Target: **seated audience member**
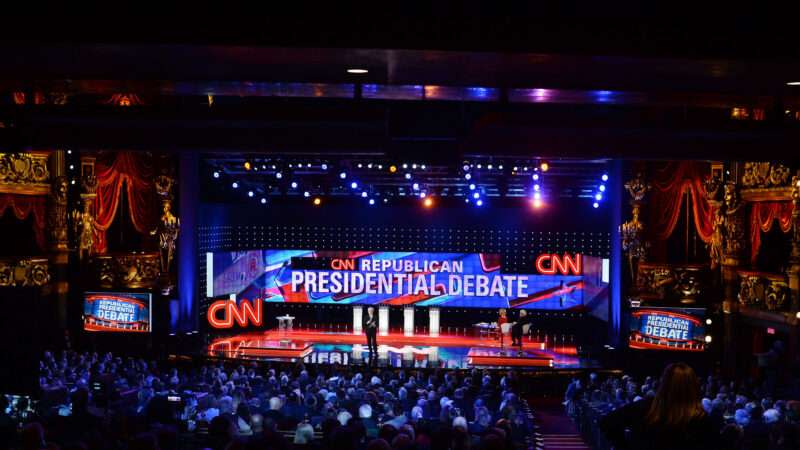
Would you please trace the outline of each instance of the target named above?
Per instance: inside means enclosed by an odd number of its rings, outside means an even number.
[[[602,419],[600,425],[609,441],[618,449],[672,449],[695,450],[719,448],[719,430],[715,429],[712,421],[703,409],[700,399],[700,383],[691,367],[682,363],[668,365],[664,371],[655,398],[636,402],[611,412]],[[630,437],[626,437],[626,430],[630,430]]]

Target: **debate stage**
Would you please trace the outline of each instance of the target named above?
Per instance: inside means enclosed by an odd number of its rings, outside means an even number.
[[[377,365],[383,367],[454,368],[466,369],[473,368],[557,369],[572,369],[601,367],[595,360],[578,354],[578,349],[575,345],[561,342],[556,338],[539,342],[526,337],[522,347],[509,348],[510,341],[506,339],[502,348],[499,340],[479,336],[443,334],[435,337],[424,335],[408,335],[398,332],[392,332],[378,337],[378,352]],[[295,362],[326,364],[363,365],[369,362],[365,336],[361,334],[304,330],[286,331],[275,329],[262,332],[246,333],[213,339],[207,347],[207,355],[229,359]]]

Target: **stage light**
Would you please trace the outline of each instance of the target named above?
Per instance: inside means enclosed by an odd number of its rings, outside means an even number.
[[[278,179],[282,179],[282,173],[280,172],[276,172],[275,177]]]
[[[361,194],[362,199],[363,198],[367,198],[368,197],[368,193],[365,191],[364,190]]]
[[[475,199],[479,199],[480,198],[480,194],[478,192],[474,192],[476,193],[473,193],[472,197]]]
[[[543,172],[547,172],[549,169],[549,164],[546,162],[542,162],[540,165],[540,167]]]
[[[74,185],[76,184],[76,180],[72,179],[74,180],[71,180],[71,184]]]
[[[368,69],[358,68],[350,68],[345,71],[350,74],[364,74],[368,73]]]
[[[351,182],[351,185],[350,185],[352,189],[357,189],[358,187],[358,183],[355,181]]]
[[[608,180],[608,176],[607,174],[603,174],[601,178],[603,182]]]
[[[425,191],[423,191],[419,193],[419,197],[421,198],[425,198],[427,195]]]
[[[606,190],[606,186],[604,185],[600,185],[599,188],[600,192],[604,192]]]
[[[262,169],[266,170],[267,168],[266,164],[262,164]]]
[[[311,163],[307,163],[306,167],[309,168],[313,167],[312,166],[312,165]]]
[[[542,203],[540,199],[534,199],[532,203],[533,207],[537,209],[541,207],[542,205]]]
[[[427,165],[423,164],[420,166],[422,170],[426,170],[426,166]]]
[[[712,336],[710,335],[706,335],[705,338],[705,342],[707,343],[711,343],[712,341]]]
[[[395,165],[391,165],[389,168],[390,173],[395,173],[397,171],[397,167]]]
[[[321,169],[323,170],[327,170],[328,169],[328,165],[324,163],[321,165]]]
[[[291,163],[289,163],[288,166],[289,168],[293,168],[293,164]]]
[[[358,163],[357,166],[358,168],[362,168],[364,166],[360,163]]]
[[[248,191],[248,197],[252,197],[251,198],[254,196],[254,192],[252,191]]]
[[[487,165],[487,169],[490,170],[494,169],[493,168],[493,166],[494,165],[491,164]]]
[[[372,169],[373,168],[373,164],[371,163],[370,163],[367,165],[368,169]]]
[[[479,199],[480,200],[477,200],[476,204],[477,206],[481,206],[483,205],[483,201]]]
[[[388,198],[384,198],[383,201],[384,203],[388,203]]]
[[[214,171],[213,173],[213,177],[216,179],[218,179],[220,177],[220,173],[218,171]]]
[[[341,172],[339,175],[340,179],[345,179],[347,176],[346,172]]]
[[[470,173],[466,173],[468,174],[465,174],[465,178],[466,180],[470,180],[472,177]]]
[[[518,170],[518,166],[514,166],[512,169],[512,171],[517,172]]]
[[[417,169],[417,164],[415,163],[413,164],[412,165],[412,169]]]
[[[538,184],[534,184],[533,189],[538,192],[540,189],[540,185]]]
[[[423,204],[426,208],[429,208],[433,206],[433,202],[432,198],[428,197],[424,199]]]
[[[306,198],[310,197],[310,193],[307,191],[306,190],[303,194]]]
[[[541,193],[539,192],[535,192],[533,196],[534,198],[534,200],[540,200],[541,198]]]
[[[413,183],[412,187],[414,191],[419,190],[419,184],[417,183]]]
[[[321,198],[317,197],[313,199],[313,203],[316,207],[317,206],[321,205]]]
[[[405,179],[411,179],[412,177],[413,176],[409,173],[406,173],[405,175]]]
[[[375,200],[373,199],[369,199],[369,205],[373,205],[375,204]]]
[[[72,154],[72,150],[67,150],[66,153],[69,154],[67,155]]]
[[[407,169],[408,168],[408,164],[406,163],[405,162],[402,166],[403,169]]]
[[[533,180],[535,181],[539,180],[539,175],[537,174],[533,174],[532,177]]]
[[[499,170],[503,170],[504,166],[503,165],[499,165],[498,168]]]
[[[250,162],[245,160],[244,165],[245,170],[251,170],[252,166]]]
[[[74,170],[74,165],[72,164],[70,164],[69,167],[70,170]]]
[[[466,164],[463,167],[463,169],[465,172],[470,170],[470,166]]]
[[[296,181],[292,181],[294,182],[291,182],[291,188],[296,188],[298,187],[298,183]]]
[[[523,168],[523,169],[526,173],[529,169],[527,166]]]
[[[474,190],[476,189],[476,185],[474,184],[470,184],[469,187],[470,190]]]
[[[236,189],[240,186],[239,185],[238,182],[233,182],[232,185],[233,188]]]
[[[601,193],[597,193],[595,196],[595,199],[599,201],[602,200],[603,197]]]
[[[481,169],[482,167],[482,165],[480,164],[478,164],[476,165],[477,169]]]
[[[267,203],[267,199],[262,197],[261,200],[261,204],[265,204]]]
[[[592,206],[594,207],[592,208],[599,208],[599,203],[595,202],[594,202]]]
[[[711,325],[712,324],[712,320],[711,318],[707,318],[705,322],[706,322],[707,325]]]

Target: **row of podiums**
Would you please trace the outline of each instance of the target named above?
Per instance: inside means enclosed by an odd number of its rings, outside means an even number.
[[[415,308],[411,306],[403,307],[403,334],[406,336],[414,336]],[[389,306],[377,305],[378,319],[378,335],[385,336],[389,334]],[[370,306],[364,306],[358,305],[353,307],[353,334],[363,334],[363,320],[366,314],[366,309]],[[440,309],[435,307],[428,308],[429,320],[429,336],[438,338],[440,329]]]

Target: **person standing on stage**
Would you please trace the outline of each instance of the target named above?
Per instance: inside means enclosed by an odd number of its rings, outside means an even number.
[[[503,325],[508,323],[507,313],[505,308],[501,308],[499,311],[499,316],[497,322],[497,328],[500,340],[502,350],[503,346]]]
[[[366,333],[369,355],[370,359],[377,357],[377,334],[378,320],[373,306],[367,308],[367,314],[364,319],[363,327]]]
[[[522,337],[524,329],[524,326],[530,323],[530,318],[528,318],[526,310],[520,310],[518,321],[514,322],[511,328],[512,346],[517,346],[522,347]]]

